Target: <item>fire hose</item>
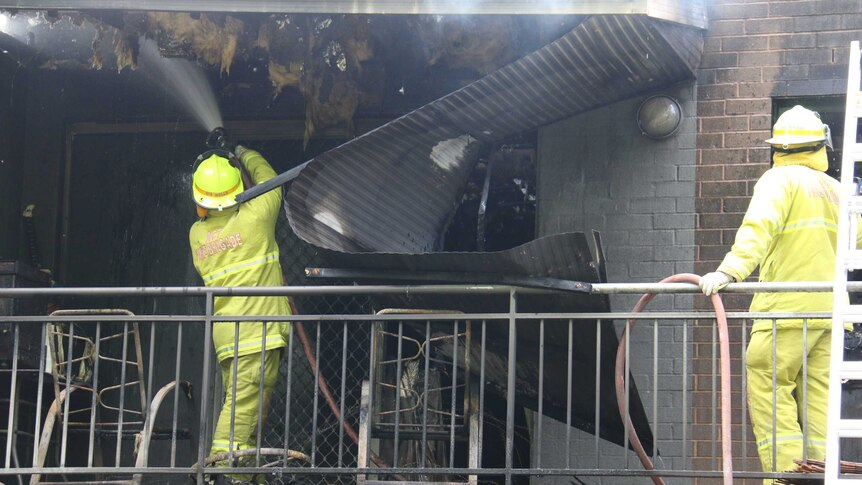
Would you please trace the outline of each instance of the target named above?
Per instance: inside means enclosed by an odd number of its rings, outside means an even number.
[[[355,444],[359,444],[358,435],[349,423],[342,418],[340,410],[335,400],[322,372],[318,372],[318,385],[329,407],[335,418],[342,422],[343,429]],[[306,357],[312,370],[317,370],[317,361],[314,355],[311,344],[304,329],[302,322],[297,321],[295,324],[298,336],[304,351]],[[390,468],[389,464],[375,453],[369,449],[369,457],[372,462],[380,468]],[[294,315],[297,313],[292,297],[289,301],[291,310]],[[402,475],[392,475],[396,480],[403,481],[408,481]],[[359,467],[364,464],[358,464]]]
[[[728,325],[723,303],[719,295],[713,294],[710,299],[714,309],[717,323],[720,346],[721,413],[722,469],[724,485],[732,485],[731,417],[730,376],[730,359]],[[646,470],[654,470],[653,464],[643,447],[631,420],[625,400],[625,369],[627,338],[636,321],[630,318],[619,341],[616,358],[615,373],[615,387],[620,416],[627,432],[632,447]],[[683,273],[664,278],[660,283],[676,283],[685,282],[699,284],[700,276],[693,274]],[[652,292],[642,296],[633,309],[633,313],[640,313],[655,296]],[[660,475],[652,475],[651,479],[655,485],[665,485]]]

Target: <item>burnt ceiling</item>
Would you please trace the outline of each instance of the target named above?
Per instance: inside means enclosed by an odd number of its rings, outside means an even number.
[[[323,128],[340,124],[350,128],[358,112],[395,120],[312,159],[291,187],[286,202],[290,224],[300,238],[318,247],[345,252],[425,253],[440,251],[442,237],[481,153],[489,145],[564,118],[693,78],[703,46],[702,30],[641,15],[546,16],[488,15],[348,15],[101,11],[7,11],[0,13],[1,51],[29,69],[113,72],[119,74],[148,70],[148,65],[172,57],[206,72],[220,105],[228,99],[297,97],[293,115],[304,114],[305,143]],[[267,110],[256,105],[241,112],[258,117]],[[271,187],[288,181],[279,177],[260,185]],[[204,90],[199,82],[192,87],[192,95]]]
[[[162,57],[190,59],[217,79],[217,97],[265,96],[273,100],[285,95],[301,96],[305,103],[306,141],[319,129],[342,123],[350,127],[356,112],[407,111],[474,81],[560,37],[582,21],[583,16],[496,16],[340,15],[115,11],[47,11],[7,10],[0,13],[0,44],[2,51],[23,66],[39,70],[96,70],[121,72],[146,68],[147,61],[141,53],[152,43]],[[398,106],[398,98],[407,95],[412,106]]]

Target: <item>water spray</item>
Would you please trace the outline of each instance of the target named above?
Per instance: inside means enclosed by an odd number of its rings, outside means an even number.
[[[223,125],[219,107],[208,80],[200,66],[188,60],[180,58],[167,58],[160,55],[156,41],[142,37],[139,41],[140,46],[141,72],[155,82],[159,83],[164,89],[166,93],[176,100],[190,116],[194,118],[206,132],[212,132]]]

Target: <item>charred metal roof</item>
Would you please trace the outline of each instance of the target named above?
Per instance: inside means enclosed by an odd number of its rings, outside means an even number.
[[[548,319],[545,323],[543,341],[537,324],[518,325],[517,338],[516,396],[520,405],[537,410],[539,381],[544,379],[544,414],[593,434],[599,429],[602,439],[623,445],[624,428],[618,412],[601,412],[598,427],[595,423],[595,396],[598,391],[600,409],[618,409],[614,386],[614,360],[619,340],[611,321],[570,321]],[[328,276],[374,284],[398,282],[409,283],[447,282],[446,275],[453,277],[448,282],[464,282],[458,275],[466,275],[472,283],[505,284],[507,275],[524,275],[529,278],[547,278],[577,282],[597,282],[602,280],[600,255],[593,259],[584,233],[564,233],[543,237],[505,251],[491,252],[404,254],[354,254],[327,252],[331,262],[354,270],[331,270]],[[392,295],[375,297],[377,308],[448,309],[470,312],[506,313],[510,307],[507,296],[443,295],[423,295]],[[588,294],[575,290],[549,293],[526,293],[518,295],[517,310],[524,313],[545,313],[568,312],[603,313],[611,310],[607,296]],[[506,396],[508,351],[508,325],[488,324],[486,357],[491,362],[488,373],[485,378],[491,392]],[[630,379],[630,412],[634,426],[648,452],[652,454],[652,433],[634,379]],[[574,372],[569,376],[564,372],[539,374],[538,368],[527,363],[539,361],[539,342],[542,341],[546,362],[566,362],[571,356]],[[569,389],[577,389],[578,393],[569,404],[566,395]],[[596,390],[597,353],[599,358],[600,381]],[[476,346],[474,358],[478,362],[481,358]],[[328,272],[323,271],[312,275],[326,276]],[[600,248],[601,244],[597,238],[595,245]]]
[[[475,165],[480,146],[639,94],[693,78],[702,49],[701,31],[638,16],[591,16],[559,39],[473,83],[313,159],[294,181],[286,198],[286,208],[290,224],[299,237],[316,246],[342,252],[430,253],[440,249],[440,237],[459,203],[467,176]]]
[[[313,0],[274,2],[266,0],[245,0],[241,2],[230,0],[13,0],[0,0],[0,8],[21,8],[63,10],[85,10],[108,9],[168,11],[288,13],[349,14],[425,14],[438,15],[455,14],[459,15],[488,14],[568,14],[582,15],[603,14],[642,14],[657,18],[702,28],[706,28],[706,8],[704,0],[547,0],[540,2],[529,0],[482,0],[460,1],[420,0],[328,0],[324,2]]]

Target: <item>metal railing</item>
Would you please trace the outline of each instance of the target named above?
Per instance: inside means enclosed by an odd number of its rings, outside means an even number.
[[[455,286],[338,286],[258,288],[104,288],[0,289],[0,298],[65,298],[85,308],[90,300],[121,299],[143,309],[155,298],[203,300],[203,311],[184,314],[135,314],[127,310],[65,311],[53,314],[0,317],[13,342],[0,370],[0,411],[5,410],[0,474],[35,484],[56,481],[136,483],[157,476],[203,480],[224,475],[258,475],[269,480],[289,476],[306,481],[372,483],[422,481],[476,484],[478,480],[510,484],[534,477],[621,477],[710,478],[721,476],[718,448],[716,336],[713,312],[687,311],[532,313],[518,312],[518,298],[542,291],[503,286],[459,285]],[[211,340],[214,323],[258,321],[292,322],[272,400],[258,399],[255,447],[209,456],[213,429],[224,396]],[[447,310],[389,309],[381,312],[274,316],[214,316],[214,297],[275,294],[304,298],[452,295],[506,298],[505,308],[475,314]],[[832,318],[828,313],[729,313],[736,336],[733,357],[741,364],[734,374],[734,440],[744,451],[734,461],[734,477],[755,479],[799,476],[779,470],[763,472],[747,451],[753,439],[749,430],[745,374],[746,338],[753,319],[763,320]],[[629,320],[643,322],[632,334],[626,332],[625,406],[635,417],[656,470],[641,469],[615,406],[608,402],[608,349],[614,353],[620,329]],[[593,294],[696,294],[691,284],[595,284]],[[831,283],[736,283],[725,289],[727,293],[831,291]],[[37,358],[24,359],[22,339],[38,327]],[[119,395],[110,399],[103,391],[109,388]],[[107,371],[109,363],[119,364],[119,370]],[[593,335],[591,342],[573,336]]]

